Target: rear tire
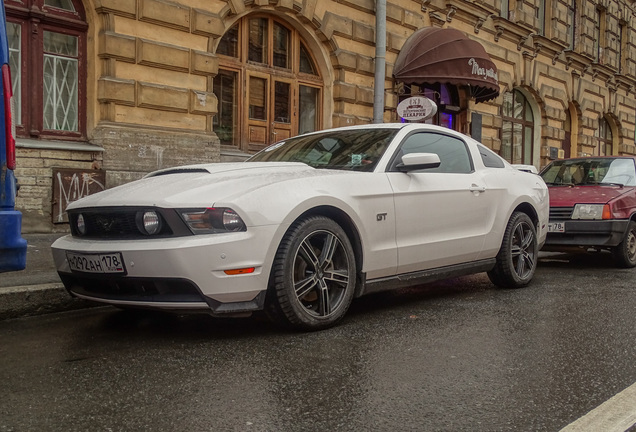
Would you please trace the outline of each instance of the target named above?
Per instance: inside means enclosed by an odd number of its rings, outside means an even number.
[[[269,314],[275,321],[288,327],[303,330],[320,330],[333,326],[345,315],[352,301],[356,280],[356,267],[353,249],[345,232],[335,221],[322,216],[314,216],[296,222],[292,225],[282,240],[274,260],[266,308]]]
[[[636,222],[630,221],[625,235],[622,242],[617,246],[612,249],[613,258],[617,267],[624,268],[632,268],[636,266]]]
[[[511,217],[506,228],[500,250],[496,258],[496,266],[487,273],[492,283],[501,288],[519,288],[528,285],[532,279],[536,269],[538,254],[538,244],[535,226],[529,216],[521,212],[514,212]]]

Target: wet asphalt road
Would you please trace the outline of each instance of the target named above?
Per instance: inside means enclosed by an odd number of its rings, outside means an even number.
[[[636,381],[636,289],[634,285],[636,270],[614,270],[607,254],[565,261],[562,256],[542,260],[533,285],[522,290],[497,290],[483,274],[396,292],[383,293],[356,300],[345,320],[336,328],[316,333],[291,333],[279,330],[261,318],[220,320],[205,316],[135,315],[108,307],[0,322],[0,431],[558,431]]]

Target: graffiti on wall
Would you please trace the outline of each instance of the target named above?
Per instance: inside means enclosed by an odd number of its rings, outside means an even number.
[[[65,210],[70,203],[88,195],[101,191],[105,189],[105,170],[99,170],[59,169],[53,169],[53,198],[52,215],[53,223],[68,223],[68,217]]]

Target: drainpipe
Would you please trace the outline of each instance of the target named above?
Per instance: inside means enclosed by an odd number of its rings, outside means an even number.
[[[386,0],[376,0],[376,45],[375,68],[374,91],[373,123],[383,123],[384,107],[384,101],[386,58]]]

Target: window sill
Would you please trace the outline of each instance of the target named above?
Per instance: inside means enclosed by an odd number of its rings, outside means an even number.
[[[61,141],[45,140],[39,140],[20,138],[16,138],[16,148],[42,149],[53,150],[67,150],[93,152],[103,152],[104,148],[102,147],[82,142]]]

